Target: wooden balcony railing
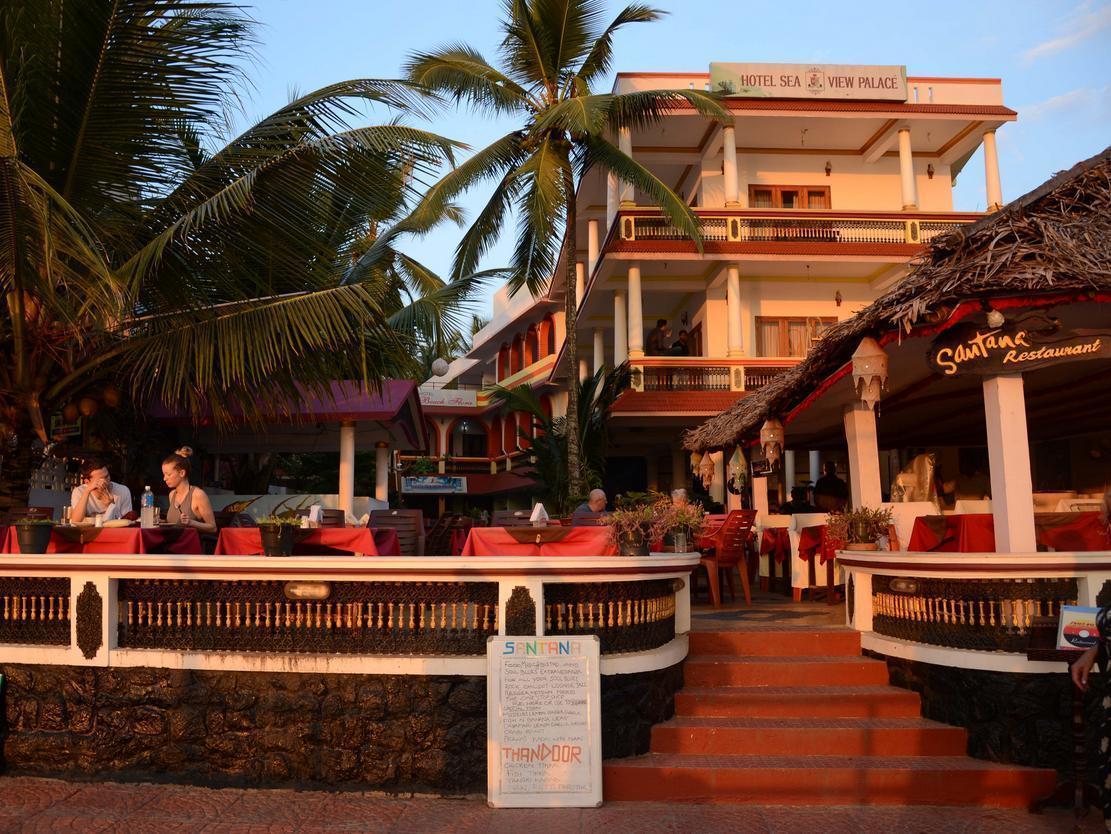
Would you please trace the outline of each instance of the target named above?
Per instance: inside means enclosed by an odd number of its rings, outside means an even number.
[[[793,358],[725,360],[700,357],[650,357],[630,361],[631,376],[630,387],[637,391],[756,391],[802,360]]]

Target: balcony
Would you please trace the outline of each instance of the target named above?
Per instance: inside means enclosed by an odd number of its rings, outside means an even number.
[[[980,214],[960,213],[883,212],[834,212],[827,210],[805,210],[701,209],[696,212],[707,251],[743,251],[747,248],[784,248],[784,252],[803,247],[807,251],[818,248],[835,254],[841,246],[851,255],[860,247],[891,246],[900,248],[895,253],[907,247],[918,247],[980,218]],[[654,209],[632,209],[619,212],[607,243],[607,249],[631,248],[630,244],[673,241],[694,244],[670,220]]]
[[[632,390],[640,392],[671,391],[729,391],[738,392],[758,390],[800,362],[801,358],[779,357],[775,358],[717,359],[702,357],[647,357],[630,360],[631,379],[630,384]]]

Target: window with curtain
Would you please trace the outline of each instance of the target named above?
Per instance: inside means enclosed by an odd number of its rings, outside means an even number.
[[[831,207],[830,190],[828,186],[807,186],[751,185],[749,189],[749,208],[808,209],[827,209]]]
[[[757,347],[757,354],[762,357],[802,357],[807,354],[813,342],[838,320],[834,317],[761,317],[756,319]]]

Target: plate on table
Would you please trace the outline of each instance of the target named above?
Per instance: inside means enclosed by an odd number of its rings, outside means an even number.
[[[125,519],[111,519],[103,522],[102,527],[110,529],[119,528],[123,528],[131,526],[135,523],[131,520]]]

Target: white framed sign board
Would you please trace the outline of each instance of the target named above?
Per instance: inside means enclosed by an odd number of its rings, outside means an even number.
[[[599,640],[596,635],[549,637],[489,637],[487,644],[487,732],[488,804],[494,807],[594,807],[602,805],[602,769]]]

